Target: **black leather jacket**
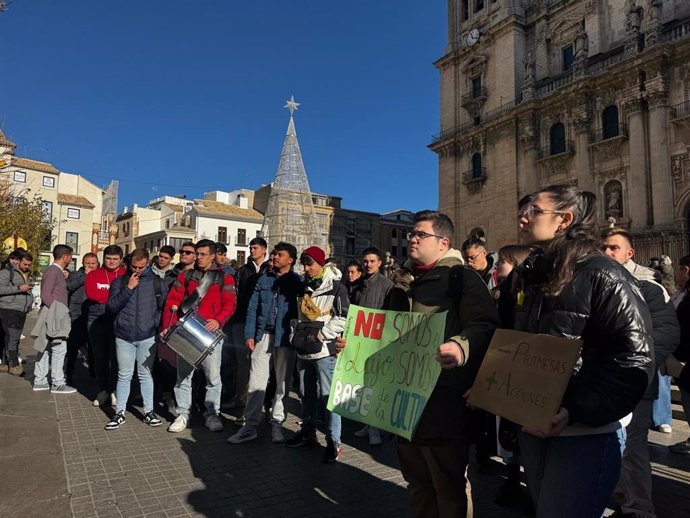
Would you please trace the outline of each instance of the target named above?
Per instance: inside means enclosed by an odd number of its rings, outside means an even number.
[[[515,328],[520,330],[584,340],[580,361],[574,371],[561,404],[569,411],[570,423],[579,422],[591,427],[599,427],[618,420],[630,413],[642,398],[654,372],[652,326],[651,317],[637,283],[622,266],[606,256],[596,253],[583,258],[575,267],[573,279],[558,296],[545,296],[539,287],[538,279],[531,279],[527,272],[523,270],[525,298],[522,305],[516,305]]]

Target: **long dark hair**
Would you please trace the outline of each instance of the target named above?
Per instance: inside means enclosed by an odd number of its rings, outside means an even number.
[[[579,260],[594,253],[599,254],[600,235],[596,217],[596,196],[591,192],[583,191],[572,185],[559,184],[545,187],[539,190],[536,194],[544,193],[549,195],[555,204],[555,211],[571,211],[573,215],[573,221],[564,231],[560,233],[544,247],[545,254],[552,262],[553,268],[548,280],[544,287],[544,292],[550,295],[559,295],[563,289],[573,278],[575,265]]]

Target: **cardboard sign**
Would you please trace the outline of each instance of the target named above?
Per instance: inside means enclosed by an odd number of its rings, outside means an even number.
[[[495,333],[471,391],[468,403],[521,425],[546,431],[550,429],[553,416],[559,411],[561,401],[580,353],[583,341],[500,329]]]
[[[428,399],[436,384],[441,368],[435,357],[438,346],[444,342],[446,312],[430,314],[376,310],[350,305],[345,332],[346,348],[338,355],[329,396],[328,409],[343,416],[410,439],[413,435]]]

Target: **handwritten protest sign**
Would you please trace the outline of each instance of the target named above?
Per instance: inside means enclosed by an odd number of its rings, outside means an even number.
[[[446,313],[428,314],[374,310],[350,305],[345,332],[347,346],[339,356],[335,369],[327,408],[343,416],[410,439],[413,435],[427,401],[437,381],[441,368],[435,357],[438,346],[443,343]]]
[[[551,420],[558,411],[564,393],[581,349],[582,341],[551,336],[499,329],[495,333],[471,391],[468,403],[515,422],[521,425],[547,431],[551,425]]]

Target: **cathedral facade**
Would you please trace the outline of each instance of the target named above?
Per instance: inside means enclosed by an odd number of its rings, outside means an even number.
[[[601,226],[613,223],[627,228],[634,234],[638,261],[665,253],[675,259],[687,253],[690,210],[690,3],[686,0],[448,0],[448,42],[444,56],[435,63],[441,78],[441,130],[429,146],[439,157],[439,209],[451,215],[456,225],[456,242],[462,242],[471,228],[482,227],[492,249],[517,241],[516,205],[519,198],[545,184],[572,183],[597,194]]]

